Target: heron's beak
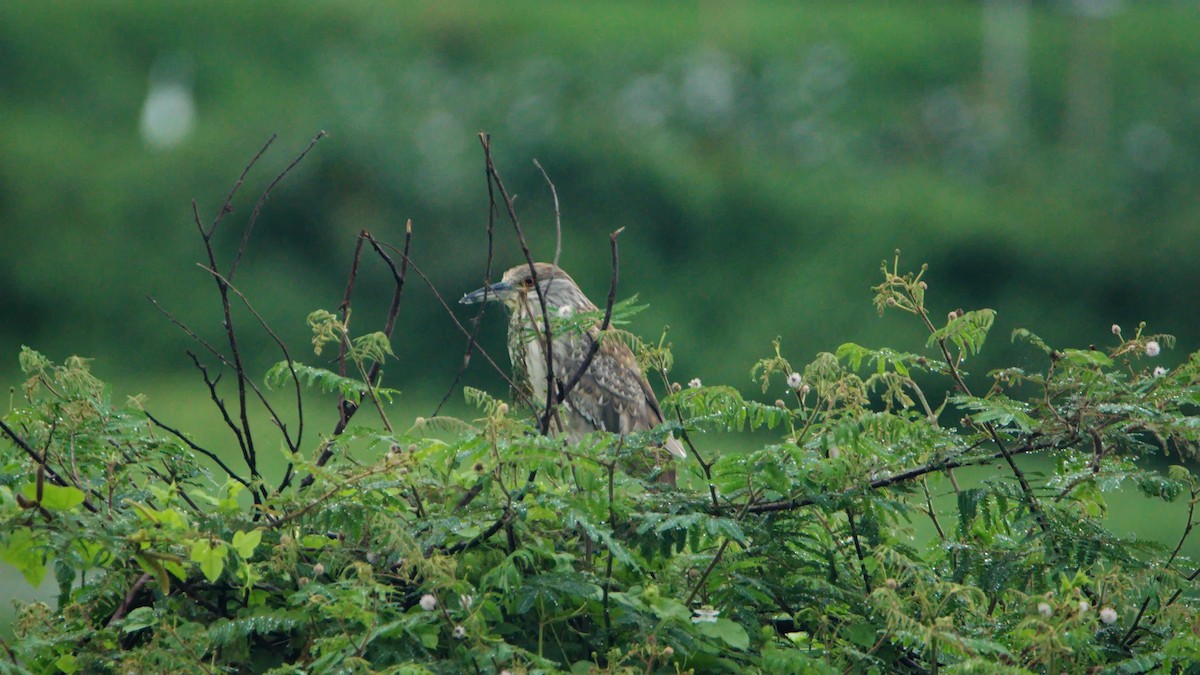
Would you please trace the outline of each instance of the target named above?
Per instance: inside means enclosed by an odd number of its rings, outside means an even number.
[[[460,304],[475,304],[483,302],[486,300],[500,300],[514,289],[510,283],[502,281],[476,290],[466,294],[459,300]]]

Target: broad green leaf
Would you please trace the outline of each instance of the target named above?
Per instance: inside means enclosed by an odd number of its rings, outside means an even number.
[[[46,566],[45,555],[32,531],[27,528],[20,528],[11,532],[5,542],[0,545],[0,559],[16,568],[31,586],[36,588],[41,584],[46,572]]]
[[[250,559],[253,555],[255,550],[260,543],[262,538],[262,529],[256,529],[248,532],[239,531],[235,532],[232,538],[232,545],[241,557],[245,559]]]
[[[199,564],[202,572],[210,582],[215,582],[219,579],[224,568],[228,547],[224,542],[205,540],[199,540],[192,543],[190,559]]]
[[[65,511],[81,504],[85,498],[84,492],[72,486],[60,486],[44,483],[40,505],[50,511]],[[22,487],[22,494],[31,501],[36,500],[36,485],[31,483]]]
[[[72,673],[78,672],[78,668],[77,658],[71,654],[64,654],[57,659],[54,663],[57,668],[63,673],[71,674]]]
[[[122,632],[127,633],[135,632],[156,625],[159,621],[155,611],[152,607],[139,607],[129,612],[121,625]]]
[[[749,636],[741,625],[729,619],[719,618],[715,623],[705,622],[696,624],[700,633],[709,637],[718,638],[734,649],[744,650],[749,647]]]

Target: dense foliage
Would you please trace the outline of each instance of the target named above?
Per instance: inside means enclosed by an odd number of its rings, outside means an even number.
[[[81,358],[57,364],[26,348],[20,358],[27,379],[0,427],[0,558],[35,585],[51,574],[60,590],[56,602],[21,606],[15,643],[3,645],[0,672],[677,672],[975,672],[1190,671],[1200,665],[1194,564],[1174,550],[1113,534],[1101,526],[1106,492],[1134,485],[1150,500],[1188,500],[1187,538],[1200,481],[1180,464],[1164,472],[1141,468],[1140,458],[1166,454],[1181,463],[1194,457],[1200,437],[1200,353],[1173,370],[1153,366],[1173,338],[1115,327],[1108,348],[1060,349],[1023,330],[1012,336],[1035,356],[1029,367],[995,370],[987,391],[971,392],[962,363],[978,354],[993,323],[990,309],[930,316],[924,278],[885,264],[875,300],[880,312],[909,312],[930,334],[918,351],[847,344],[794,366],[781,343],[752,369],[766,400],[748,400],[728,386],[676,386],[662,404],[673,422],[656,432],[622,438],[600,433],[573,447],[538,433],[530,411],[468,388],[476,419],[421,418],[406,427],[387,420],[388,396],[372,368],[390,354],[382,332],[352,337],[347,313],[317,312],[310,318],[316,346],[341,349],[342,373],[287,360],[268,375],[268,386],[303,380],[341,393],[346,411],[376,409],[380,425],[343,424],[312,447],[286,426],[252,438],[234,403],[220,407],[246,461],[211,465],[201,449],[131,404],[117,404]],[[676,464],[681,484],[673,489],[633,466],[669,428],[687,438],[691,457]],[[764,429],[773,441],[750,453],[724,452],[704,431]],[[262,476],[256,455],[281,446],[289,466],[284,476]],[[632,341],[651,370],[667,375],[666,347]],[[956,479],[956,468],[998,463],[996,474],[970,485]],[[1053,460],[1053,471],[1032,474],[1020,459],[1032,454]],[[251,398],[258,386],[229,369]],[[932,525],[933,535],[913,538],[919,520]]]

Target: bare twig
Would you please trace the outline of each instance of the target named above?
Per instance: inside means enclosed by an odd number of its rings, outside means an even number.
[[[294,440],[290,437],[286,424],[268,405],[267,409],[273,420],[280,429],[289,448],[293,452],[298,451],[303,433],[303,422],[302,389],[300,380],[295,370],[294,362],[286,345],[249,301],[247,297],[228,280],[224,278],[215,270],[198,265],[220,280],[241,299],[245,307],[255,318],[263,329],[272,339],[280,349],[288,366],[294,386],[298,418],[297,436]]]
[[[592,339],[589,350],[580,366],[559,392],[558,403],[563,402],[580,380],[591,364],[600,347],[600,334],[604,333],[610,326],[612,313],[615,302],[616,291],[619,277],[619,259],[617,238],[624,230],[623,226],[610,234],[610,241],[612,260],[612,268],[611,279],[605,314],[596,337]]]
[[[146,416],[155,424],[170,433],[183,442],[193,450],[202,454],[216,463],[227,475],[243,485],[250,488],[250,482],[241,477],[224,463],[216,454],[198,445],[185,436],[182,432],[167,425],[156,418],[149,412],[145,412]]]
[[[458,372],[442,397],[432,416],[436,417],[447,402],[457,387],[470,362],[471,355],[474,349],[488,303],[482,301],[475,316],[472,320],[472,329],[468,337],[467,342]],[[490,287],[494,252],[494,223],[497,210],[494,194],[494,188],[490,175],[487,175],[486,180],[488,194],[487,241],[487,254],[485,270],[483,280],[485,289]]]
[[[555,252],[553,260],[553,265],[557,268],[559,265],[562,247],[562,238],[561,217],[559,200],[555,186],[537,159],[533,159],[533,164],[538,168],[549,187],[553,198],[554,208],[556,239]]]
[[[137,595],[148,582],[152,580],[152,575],[148,573],[143,573],[134,583],[125,595],[123,600],[105,626],[111,627],[114,623],[120,621],[128,612],[132,607]]]
[[[249,238],[264,204],[272,190],[300,163],[320,140],[326,136],[326,132],[322,130],[311,140],[306,148],[282,171],[272,180],[261,194],[254,207],[243,234],[243,239],[237,251],[226,276],[230,281],[234,278],[239,263],[247,247]]]
[[[540,289],[541,287],[533,257],[515,210],[513,203],[494,164],[491,153],[490,136],[485,133],[480,133],[479,137],[484,150],[486,169],[488,175],[500,194],[512,223],[532,278],[534,287]],[[538,297],[543,323],[542,337],[546,362],[546,398],[544,412],[539,423],[541,434],[549,434],[550,422],[554,414],[555,378],[553,363],[552,329],[545,297],[549,294],[549,285],[553,283],[553,279],[549,279],[547,289],[538,293]]]
[[[460,333],[468,338],[471,334],[460,322],[449,305],[426,274],[406,254],[404,258],[434,295],[436,299],[446,312]],[[511,379],[505,370],[499,366],[493,358],[481,347],[477,346],[479,352],[491,366],[513,390],[518,392],[518,396],[522,398],[522,404],[533,405],[532,401],[525,395],[520,390]],[[384,243],[381,246],[403,254],[394,246]]]

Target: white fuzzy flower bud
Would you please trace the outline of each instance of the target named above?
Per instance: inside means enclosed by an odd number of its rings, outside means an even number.
[[[802,379],[800,373],[793,372],[788,375],[786,380],[788,388],[797,389],[802,385]]]
[[[1110,607],[1101,608],[1099,615],[1101,620],[1104,624],[1111,624],[1117,621],[1118,616],[1116,611]]]
[[[1160,344],[1156,341],[1152,340],[1147,342],[1145,346],[1145,352],[1147,356],[1151,357],[1155,357],[1159,355],[1161,350]]]
[[[1168,372],[1166,368],[1160,366],[1153,369],[1153,377],[1158,378],[1165,376]]]
[[[688,386],[691,388],[700,388],[702,385],[700,378],[694,378],[689,381]]]
[[[435,596],[431,594],[424,594],[419,601],[420,607],[425,611],[433,611],[437,606],[437,600]]]
[[[557,309],[557,316],[562,319],[570,319],[573,315],[573,311],[572,307],[568,306],[562,306]]]
[[[452,632],[453,637],[460,640],[466,638],[466,630],[464,626],[460,625],[456,625]]]
[[[1050,604],[1045,602],[1042,602],[1037,605],[1037,610],[1040,615],[1044,618],[1050,618],[1053,613],[1053,610]]]
[[[1111,327],[1111,332],[1115,335],[1120,335],[1121,333],[1121,327],[1117,324],[1113,323]]]
[[[1078,608],[1080,613],[1085,613],[1090,610],[1090,605],[1085,599],[1079,602]]]

